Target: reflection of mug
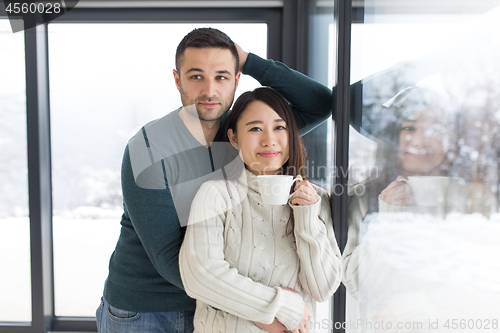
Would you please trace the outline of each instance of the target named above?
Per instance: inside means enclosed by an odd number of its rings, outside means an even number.
[[[290,189],[293,184],[296,180],[300,180],[300,178],[293,178],[293,176],[287,175],[262,175],[257,177],[263,202],[270,205],[285,205],[288,201],[291,196],[296,192],[290,194]]]
[[[442,206],[446,205],[446,197],[448,188],[452,181],[457,179],[456,178],[439,176],[409,176],[407,180],[402,178],[401,181],[408,183],[411,189],[414,202],[417,206]]]

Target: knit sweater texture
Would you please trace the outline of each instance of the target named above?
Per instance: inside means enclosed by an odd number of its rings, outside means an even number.
[[[341,255],[335,239],[328,195],[324,189],[313,185],[321,198],[317,203],[307,206],[295,206],[291,205],[271,206],[263,203],[256,176],[246,169],[242,176],[247,178],[245,182],[240,179],[226,181],[222,180],[210,181],[202,185],[193,202],[185,239],[180,254],[181,275],[188,295],[197,299],[195,318],[195,332],[262,332],[255,322],[271,323],[275,317],[289,329],[295,328],[303,315],[304,301],[314,315],[314,300],[321,302],[331,297],[341,282]],[[279,287],[292,288],[301,294],[286,290]],[[294,215],[294,224],[289,223],[290,214]]]

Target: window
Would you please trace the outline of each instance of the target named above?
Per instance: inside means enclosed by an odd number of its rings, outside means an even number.
[[[118,231],[120,193],[116,186],[121,154],[129,136],[145,122],[174,109],[180,104],[178,98],[165,95],[174,89],[165,86],[171,81],[171,66],[164,67],[173,51],[166,51],[163,59],[160,54],[138,54],[122,36],[126,33],[136,46],[165,31],[170,22],[190,22],[176,26],[176,33],[210,20],[206,25],[221,27],[244,48],[265,57],[283,61],[290,66],[306,72],[304,45],[308,37],[297,32],[307,30],[307,23],[299,1],[252,2],[227,1],[221,9],[209,1],[190,2],[161,2],[150,5],[156,8],[131,8],[129,3],[99,4],[81,1],[77,7],[52,21],[12,35],[4,7],[0,6],[0,58],[5,65],[0,80],[0,106],[2,133],[0,140],[7,163],[0,166],[7,168],[8,173],[2,173],[1,226],[9,232],[0,234],[0,249],[5,255],[0,255],[0,264],[17,274],[1,275],[0,324],[2,332],[95,331],[93,317],[106,275],[107,265]],[[174,34],[169,31],[146,46],[149,50],[163,51],[162,40]],[[102,250],[96,261],[75,266],[75,261]],[[257,83],[242,79],[237,94],[253,88]],[[106,51],[106,42],[125,52],[115,54]],[[135,61],[140,57],[157,61],[152,71],[149,63]],[[88,234],[87,230],[99,223],[101,233]],[[241,36],[235,26],[252,27],[245,30],[249,37]],[[317,154],[322,155],[325,148],[319,143]],[[155,85],[144,88],[154,77]],[[100,104],[88,97],[99,96]],[[95,138],[105,135],[106,143]],[[119,81],[110,81],[109,77],[119,77]],[[131,94],[126,89],[131,86],[135,89]],[[92,122],[91,116],[100,120]]]
[[[263,23],[245,24],[49,24],[49,43],[51,111],[54,250],[55,312],[56,316],[94,316],[101,296],[108,269],[108,264],[120,231],[120,219],[123,212],[120,179],[121,158],[128,139],[147,122],[165,115],[181,106],[180,97],[174,82],[172,71],[175,66],[175,50],[183,36],[196,27],[210,26],[224,31],[245,49],[265,58],[267,53],[267,25]],[[246,74],[241,80],[236,97],[243,92],[261,85]]]
[[[0,151],[0,218],[0,266],[3,272],[0,277],[0,321],[23,322],[31,321],[31,287],[28,193],[26,107],[24,57],[24,33],[12,34],[10,24],[7,19],[0,19],[0,61],[3,65],[2,74],[0,81]]]
[[[477,330],[499,307],[492,302],[500,296],[500,267],[494,257],[500,249],[496,240],[500,235],[498,206],[500,178],[498,173],[499,165],[500,91],[498,87],[500,51],[498,43],[493,43],[499,31],[500,5],[491,3],[476,7],[438,2],[432,6],[423,6],[416,3],[411,5],[400,3],[385,7],[376,3],[365,3],[364,22],[352,24],[351,88],[357,99],[351,105],[351,112],[361,119],[360,126],[350,132],[350,181],[351,189],[349,237],[345,251],[347,270],[345,274],[347,293],[346,322],[363,323],[349,328],[346,332],[370,332],[392,329],[414,331],[457,329]]]

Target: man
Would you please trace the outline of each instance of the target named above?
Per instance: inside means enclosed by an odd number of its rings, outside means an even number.
[[[181,95],[183,107],[145,125],[129,142],[125,150],[122,166],[122,186],[124,205],[121,233],[114,252],[111,257],[101,305],[96,313],[99,332],[191,332],[196,301],[186,295],[181,281],[178,264],[178,254],[183,238],[191,201],[200,185],[205,181],[224,174],[224,168],[235,156],[218,145],[225,138],[224,125],[242,71],[258,80],[263,85],[271,86],[283,94],[291,104],[304,134],[331,116],[331,90],[280,63],[260,58],[239,48],[221,31],[209,28],[194,30],[184,37],[176,51],[176,68],[173,72],[176,85]],[[276,319],[273,325],[264,327],[268,331],[285,329]]]

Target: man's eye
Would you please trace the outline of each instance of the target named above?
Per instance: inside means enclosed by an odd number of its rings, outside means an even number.
[[[191,79],[198,80],[202,78],[200,75],[193,75],[192,74]]]
[[[218,76],[217,79],[221,81],[228,80],[228,78],[224,76]]]

